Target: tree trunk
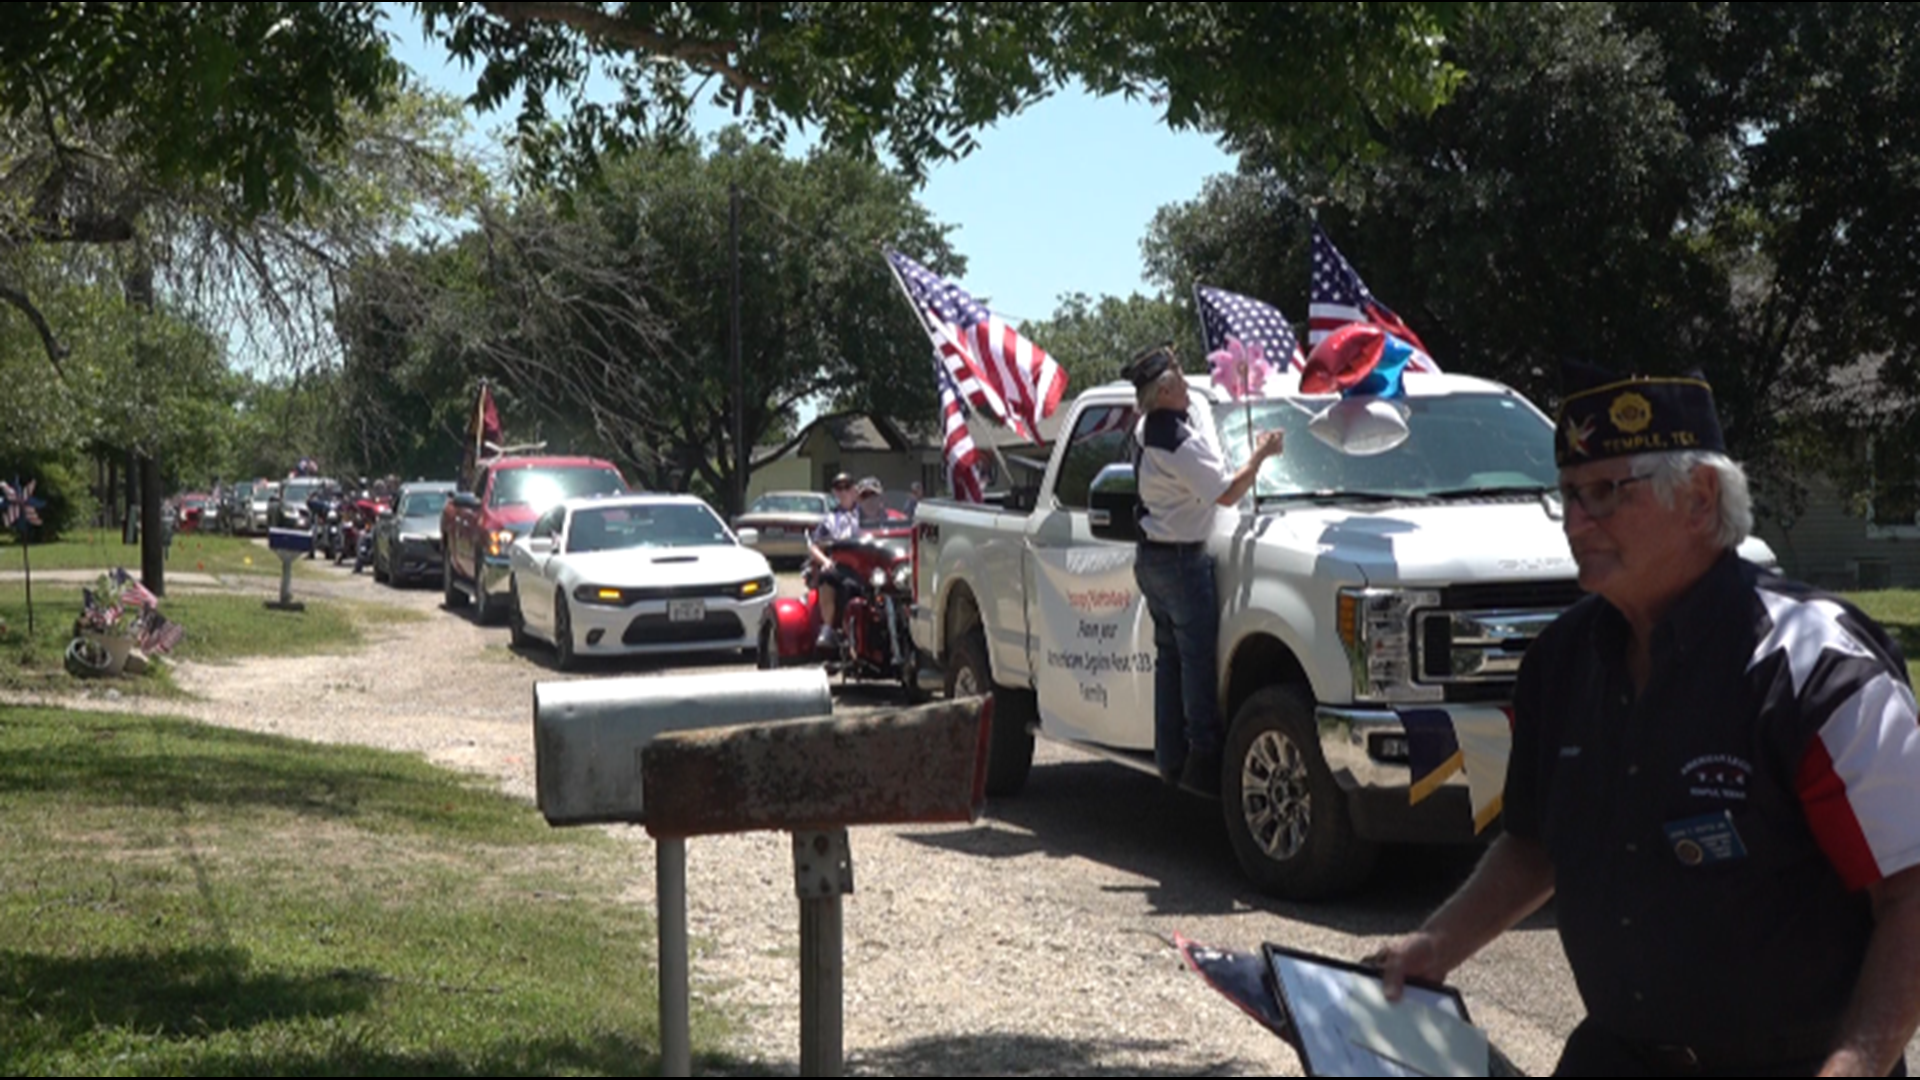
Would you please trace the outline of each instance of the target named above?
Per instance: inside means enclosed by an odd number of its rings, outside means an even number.
[[[165,546],[167,539],[161,511],[162,506],[160,468],[158,460],[151,456],[140,457],[141,517],[143,522],[141,551],[142,581],[145,587],[157,597],[165,597],[164,574]]]

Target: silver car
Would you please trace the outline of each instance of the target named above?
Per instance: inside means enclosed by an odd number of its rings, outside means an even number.
[[[401,486],[392,509],[381,516],[373,530],[373,568],[375,580],[399,586],[412,582],[440,579],[442,568],[441,524],[442,508],[458,487],[453,481],[409,483]]]

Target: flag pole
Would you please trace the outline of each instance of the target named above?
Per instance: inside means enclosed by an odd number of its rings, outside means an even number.
[[[886,257],[886,251],[882,247],[882,257],[890,275],[927,335],[934,352],[933,360],[936,365],[941,364],[938,339],[920,306],[912,295],[891,259]],[[989,441],[988,448],[998,462],[1002,476],[1006,478],[1009,494],[1012,489],[1013,472],[997,443]],[[962,412],[963,423],[967,424],[970,436],[975,436],[976,445],[982,441],[972,427],[973,410],[962,394],[957,396]],[[944,422],[937,422],[936,427],[944,433]]]

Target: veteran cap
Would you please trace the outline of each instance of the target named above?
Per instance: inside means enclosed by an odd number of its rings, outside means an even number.
[[[1173,343],[1169,341],[1146,349],[1137,354],[1120,372],[1121,376],[1132,382],[1138,388],[1142,388],[1157,379],[1171,367],[1176,366],[1173,351]]]
[[[1562,399],[1556,420],[1555,449],[1557,467],[1564,468],[1595,461],[1646,453],[1693,451],[1725,452],[1725,444],[1709,385],[1698,371],[1675,377],[1626,376],[1576,361],[1561,362]]]

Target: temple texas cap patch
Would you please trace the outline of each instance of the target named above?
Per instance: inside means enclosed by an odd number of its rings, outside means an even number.
[[[1695,451],[1725,452],[1725,444],[1709,384],[1698,373],[1677,377],[1629,377],[1573,361],[1562,361],[1563,397],[1556,421],[1555,441],[1556,463],[1559,468],[1644,453]]]

